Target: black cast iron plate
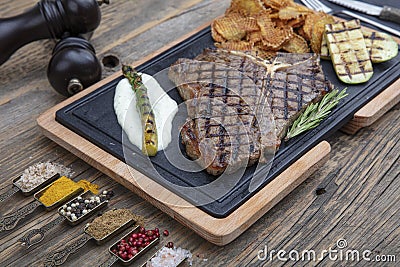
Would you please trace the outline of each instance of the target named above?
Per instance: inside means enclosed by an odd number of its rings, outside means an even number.
[[[322,61],[324,71],[328,78],[337,88],[342,89],[347,86],[349,94],[321,125],[310,131],[283,144],[277,153],[269,173],[258,189],[264,186],[318,143],[339,129],[353,117],[354,113],[387,87],[400,76],[400,56],[387,62],[374,65],[374,76],[369,82],[359,85],[344,85],[337,79],[330,62]],[[126,162],[122,144],[123,132],[117,121],[113,106],[114,91],[117,83],[121,80],[121,76],[71,104],[63,108],[56,113],[56,120],[63,125],[75,132],[122,161]],[[189,193],[178,189],[170,184],[186,187],[192,187],[200,185],[205,185],[211,182],[216,178],[203,171],[193,173],[180,170],[172,165],[168,160],[164,152],[159,152],[156,156],[151,158],[151,162],[136,148],[131,145],[127,145],[124,150],[134,153],[133,161],[130,165],[182,197],[214,217],[222,218],[227,216],[253,195],[257,190],[252,192],[248,190],[254,167],[247,168],[239,182],[235,184],[233,189],[222,197],[208,204],[198,206],[194,199],[196,194],[202,194],[201,191]],[[201,53],[204,48],[213,47],[213,41],[208,27],[184,41],[136,68],[139,71],[153,75],[168,67],[178,59],[183,57],[192,58]],[[165,75],[161,75],[158,80],[166,89],[174,86]],[[178,103],[183,102],[175,88],[167,93]],[[179,125],[174,124],[173,131],[179,132]],[[172,138],[178,138],[176,132]]]

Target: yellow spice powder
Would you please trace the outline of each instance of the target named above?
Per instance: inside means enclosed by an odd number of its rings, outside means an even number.
[[[99,186],[95,184],[93,184],[86,180],[79,180],[77,183],[79,187],[83,188],[85,192],[89,190],[94,194],[96,194],[96,196],[99,192]]]
[[[65,197],[69,195],[75,191],[79,188],[82,188],[85,192],[89,190],[96,195],[100,192],[98,191],[99,185],[93,184],[86,180],[82,180],[75,182],[68,178],[64,176],[62,176],[51,185],[43,194],[39,199],[40,202],[46,206],[50,206]]]
[[[50,206],[52,205],[63,198],[69,195],[80,187],[79,185],[70,179],[64,176],[62,176],[51,185],[43,194],[39,199],[40,202],[46,206]]]

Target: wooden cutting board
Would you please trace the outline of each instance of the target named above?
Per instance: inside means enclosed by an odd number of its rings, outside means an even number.
[[[50,109],[39,117],[37,121],[44,134],[54,141],[135,193],[150,203],[212,243],[222,246],[227,244],[236,238],[319,168],[328,160],[330,149],[329,142],[323,141],[314,147],[227,217],[223,218],[215,218],[189,203],[185,200],[136,170],[62,125],[55,120],[55,112],[120,76],[118,72]],[[395,90],[400,86],[399,80],[372,100],[354,116],[353,120],[343,128],[348,132],[354,132],[365,125],[374,121],[399,101],[399,90]],[[131,65],[138,66],[158,54],[170,48],[193,34],[189,34]],[[200,31],[204,26],[194,31]]]

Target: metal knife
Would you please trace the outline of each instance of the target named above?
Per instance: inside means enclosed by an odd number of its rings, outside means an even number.
[[[382,7],[363,2],[354,0],[327,0],[329,1],[342,6],[362,12],[370,15],[377,16],[381,19],[384,20],[391,21],[400,24],[400,9],[388,6],[384,6]]]

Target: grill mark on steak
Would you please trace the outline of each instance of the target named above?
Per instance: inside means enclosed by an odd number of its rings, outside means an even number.
[[[250,166],[259,160],[266,163],[273,155],[288,127],[297,117],[302,110],[311,102],[319,100],[327,91],[331,90],[331,84],[326,80],[319,63],[319,58],[312,54],[287,54],[279,53],[273,61],[267,61],[243,52],[230,52],[223,50],[206,50],[194,59],[180,59],[170,67],[169,77],[177,86],[179,93],[186,102],[189,118],[181,131],[182,139],[189,157],[199,160],[199,164],[205,168],[210,174],[218,175],[225,171],[233,172],[242,167]]]

